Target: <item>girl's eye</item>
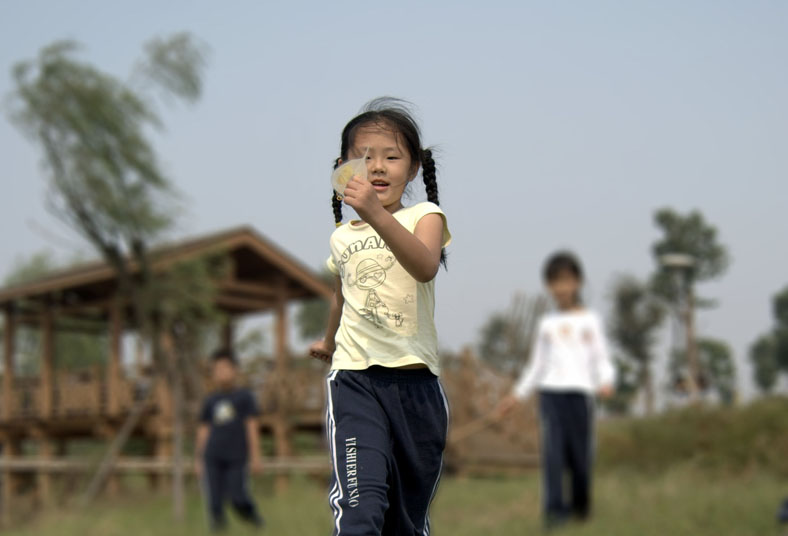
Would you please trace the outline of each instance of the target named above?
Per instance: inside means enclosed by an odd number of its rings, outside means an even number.
[[[388,160],[397,160],[400,158],[395,156],[394,156],[390,156],[389,155]]]

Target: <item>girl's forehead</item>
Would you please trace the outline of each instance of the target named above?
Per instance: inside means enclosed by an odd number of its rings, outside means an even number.
[[[388,146],[400,148],[400,134],[396,130],[377,124],[360,126],[353,137],[353,146],[358,147],[364,147],[372,145]]]

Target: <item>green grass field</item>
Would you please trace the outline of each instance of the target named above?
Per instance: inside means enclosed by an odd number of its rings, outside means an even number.
[[[595,515],[591,522],[559,532],[568,536],[788,536],[788,527],[781,529],[774,518],[780,502],[788,495],[788,398],[775,397],[738,409],[696,408],[673,412],[651,419],[611,421],[601,424],[599,432],[599,455],[594,487]],[[444,477],[432,509],[433,534],[451,536],[505,536],[541,533],[539,475],[535,472],[522,477],[478,478]],[[197,488],[190,488],[187,518],[181,525],[173,523],[169,497],[142,493],[143,486],[131,486],[133,490],[118,499],[101,501],[87,509],[50,510],[5,533],[10,536],[56,535],[61,536],[191,536],[208,533]],[[254,490],[268,523],[267,534],[279,536],[307,536],[331,534],[331,518],[326,499],[327,482],[295,477],[286,493],[274,494],[272,478],[262,477],[254,481]],[[236,523],[233,534],[253,534]]]
[[[788,492],[787,482],[766,474],[758,473],[711,478],[686,467],[649,477],[634,473],[606,471],[598,475],[595,488],[596,515],[590,523],[561,531],[568,536],[667,535],[736,536],[781,534],[774,517],[778,503]],[[433,534],[457,536],[503,536],[540,533],[540,486],[537,474],[523,477],[472,479],[448,478],[443,482],[432,510]],[[52,511],[18,529],[5,532],[10,536],[56,535],[61,536],[153,536],[160,535],[181,536],[207,534],[204,516],[198,494],[193,490],[189,497],[187,520],[182,524],[173,524],[168,497],[135,495],[116,502],[104,502],[82,511]],[[286,493],[275,495],[270,479],[262,478],[255,482],[256,495],[268,522],[268,534],[279,536],[330,535],[331,520],[322,483],[303,479],[296,479]],[[241,535],[254,533],[235,522],[233,533]]]

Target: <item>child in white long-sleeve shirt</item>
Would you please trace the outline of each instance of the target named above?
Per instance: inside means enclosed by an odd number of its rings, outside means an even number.
[[[593,454],[593,421],[594,393],[606,397],[611,395],[615,378],[615,370],[609,355],[601,319],[596,313],[583,307],[579,296],[583,280],[582,267],[574,255],[560,251],[549,258],[544,267],[544,278],[557,307],[557,311],[546,315],[540,322],[529,364],[516,383],[511,394],[500,403],[499,410],[504,415],[518,402],[524,400],[538,388],[542,426],[542,460],[545,495],[544,500],[545,522],[548,529],[562,524],[573,516],[579,520],[586,520],[590,512],[591,471]],[[571,476],[571,498],[568,505],[564,496],[563,479],[566,468]]]

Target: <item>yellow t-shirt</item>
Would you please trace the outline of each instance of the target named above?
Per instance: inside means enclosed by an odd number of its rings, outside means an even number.
[[[418,282],[401,266],[388,247],[368,223],[351,222],[336,229],[330,240],[331,255],[327,261],[328,270],[341,278],[344,303],[340,324],[336,336],[336,349],[333,356],[332,369],[349,370],[362,370],[374,365],[393,367],[424,363],[437,376],[440,370],[437,348],[437,336],[434,324],[434,279],[426,283]],[[440,214],[444,221],[442,245],[447,246],[451,240],[445,216],[438,206],[429,202],[423,202],[410,207],[404,207],[393,214],[396,220],[412,233],[420,219],[430,213]]]

